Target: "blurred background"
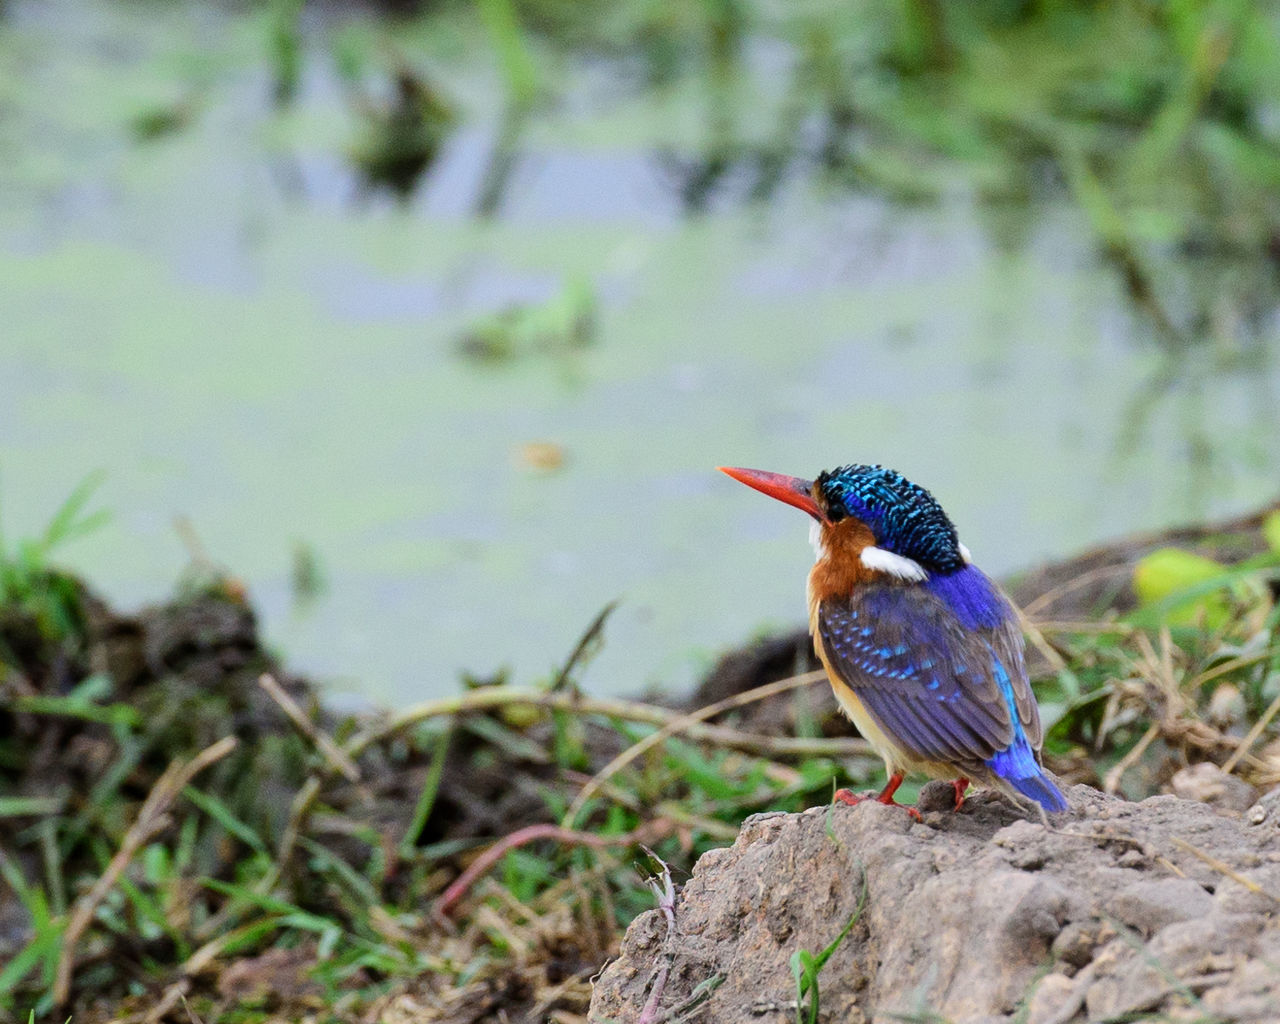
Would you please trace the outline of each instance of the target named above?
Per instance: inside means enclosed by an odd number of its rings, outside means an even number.
[[[561,663],[605,603],[621,599],[582,683],[598,693],[687,688],[725,647],[802,620],[807,523],[713,472],[720,462],[806,475],[849,461],[888,463],[933,490],[986,570],[1000,575],[1120,534],[1252,509],[1280,491],[1280,70],[1276,3],[1044,0],[470,0],[377,4],[131,0],[0,0],[0,525],[8,538],[37,533],[74,487],[101,478],[93,499],[112,519],[58,554],[109,598],[130,606],[165,597],[192,561],[223,565],[245,581],[273,645],[335,693],[396,705],[453,691],[461,674],[530,683]]]

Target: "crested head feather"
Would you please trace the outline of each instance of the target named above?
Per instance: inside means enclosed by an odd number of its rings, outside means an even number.
[[[837,523],[846,517],[864,522],[875,538],[875,546],[890,554],[909,560],[927,574],[945,574],[958,571],[967,564],[966,553],[960,544],[954,526],[940,505],[928,491],[891,469],[878,465],[852,464],[819,474],[813,485],[814,497],[829,523]]]

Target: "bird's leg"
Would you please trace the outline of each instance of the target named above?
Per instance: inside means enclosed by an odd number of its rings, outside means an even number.
[[[965,777],[960,777],[952,782],[955,792],[955,799],[954,810],[958,811],[964,803],[965,799],[964,795],[970,783],[969,779]]]
[[[918,821],[922,820],[920,813],[914,806],[899,804],[893,799],[894,794],[903,781],[904,775],[900,772],[894,772],[889,778],[885,786],[878,795],[864,794],[855,794],[847,789],[840,789],[834,795],[834,799],[852,806],[870,799],[874,800],[883,804],[902,807],[912,817]]]
[[[914,806],[899,804],[892,798],[904,779],[902,772],[895,772],[889,778],[884,788],[875,799],[883,804],[902,807],[913,818],[918,821],[922,820],[919,810]]]
[[[903,780],[904,776],[899,772],[895,772],[889,778],[884,788],[876,798],[880,802],[886,804],[895,804],[893,797]]]

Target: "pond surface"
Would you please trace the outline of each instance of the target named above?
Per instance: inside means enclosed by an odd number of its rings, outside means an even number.
[[[1275,312],[1223,329],[1187,351],[1162,346],[1072,207],[1051,200],[996,213],[959,192],[937,205],[901,207],[791,173],[766,204],[740,201],[731,182],[700,216],[686,216],[659,149],[697,136],[696,98],[680,83],[639,99],[591,60],[559,70],[559,100],[523,133],[494,216],[475,215],[502,128],[502,84],[477,27],[460,18],[413,42],[433,59],[468,112],[407,202],[363,185],[345,156],[361,126],[323,28],[309,29],[296,102],[274,107],[259,18],[188,5],[9,0],[0,25],[0,492],[6,537],[35,532],[86,473],[106,470],[98,501],[115,512],[111,524],[63,551],[63,559],[117,601],[134,604],[166,596],[190,557],[174,518],[185,516],[205,553],[246,580],[270,637],[294,667],[330,681],[333,690],[400,704],[454,690],[462,671],[532,682],[555,668],[606,602],[622,599],[582,684],[599,693],[688,686],[724,647],[803,619],[803,580],[811,559],[803,517],[716,474],[721,462],[809,475],[844,461],[879,461],[898,468],[939,496],[980,564],[997,575],[1121,534],[1246,509],[1274,496],[1280,476]],[[566,294],[595,297],[589,345],[522,344],[507,359],[477,359],[459,342],[478,324],[512,306],[560,303]],[[327,582],[317,601],[299,603],[292,581],[301,549]],[[138,124],[157,108],[183,123],[144,140]]]

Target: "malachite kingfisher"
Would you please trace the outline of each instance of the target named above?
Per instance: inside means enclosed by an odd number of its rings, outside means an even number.
[[[1066,798],[1041,767],[1042,725],[1026,670],[1018,616],[1005,594],[973,562],[948,516],[929,492],[890,468],[856,464],[822,472],[813,481],[758,470],[718,467],[734,479],[810,514],[816,561],[807,579],[810,632],[839,704],[885,763],[889,781],[875,799],[889,805],[906,772],[953,780],[958,810],[970,779],[1051,811],[1067,810]],[[842,789],[836,796],[848,804],[861,800]]]

